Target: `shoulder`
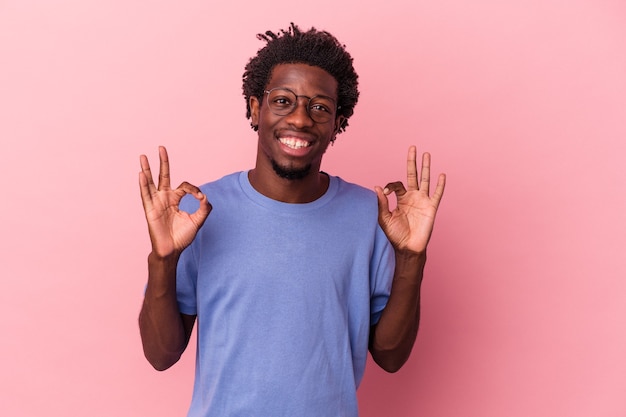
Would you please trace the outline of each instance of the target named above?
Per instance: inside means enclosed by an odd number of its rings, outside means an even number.
[[[224,176],[221,178],[204,184],[199,187],[202,192],[207,196],[210,203],[215,196],[223,196],[226,194],[231,193],[235,188],[239,187],[239,179],[241,172],[236,172]],[[195,211],[199,205],[197,199],[190,195],[185,195],[180,203],[180,209],[189,212]]]
[[[344,180],[339,177],[335,177],[331,176],[331,182],[335,183],[334,187],[335,191],[333,197],[333,204],[340,207],[352,216],[363,215],[367,217],[377,217],[378,209],[377,197],[374,191],[357,184]]]
[[[214,190],[229,189],[239,183],[239,178],[242,172],[236,172],[226,175],[221,178],[204,184],[199,187],[204,192]]]
[[[336,182],[337,190],[337,196],[341,198],[350,199],[354,201],[361,201],[365,203],[370,202],[376,202],[376,195],[374,191],[357,184],[344,180],[340,177],[331,176],[331,181]]]

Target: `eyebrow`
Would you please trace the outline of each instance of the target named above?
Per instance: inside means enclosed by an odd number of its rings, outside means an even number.
[[[280,89],[286,90],[291,92],[298,97],[303,97],[309,99],[320,97],[322,98],[326,98],[332,100],[334,103],[338,100],[324,94],[315,94],[314,96],[300,95],[291,89],[287,87],[278,86],[264,91],[268,93],[273,90]]]

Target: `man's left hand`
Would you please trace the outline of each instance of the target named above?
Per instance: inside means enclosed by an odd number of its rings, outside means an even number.
[[[433,228],[436,213],[444,191],[446,178],[445,174],[439,175],[435,191],[432,196],[429,195],[430,181],[430,154],[425,152],[422,156],[421,176],[418,179],[416,161],[416,146],[411,146],[408,151],[407,164],[407,187],[400,181],[387,184],[384,189],[380,187],[374,187],[378,198],[379,216],[379,224],[396,251],[406,251],[421,254],[425,253]],[[388,197],[390,193],[395,193],[397,201],[396,209],[389,211],[389,201]]]

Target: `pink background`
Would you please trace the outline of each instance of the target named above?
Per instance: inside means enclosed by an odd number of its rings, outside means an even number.
[[[138,154],[147,153],[156,162],[158,144],[169,146],[174,181],[200,183],[252,166],[256,139],[245,118],[240,82],[245,62],[263,45],[254,34],[286,27],[290,21],[334,32],[353,54],[363,92],[349,129],[327,153],[324,170],[370,187],[403,178],[405,151],[410,143],[433,153],[434,171],[448,173],[448,185],[432,242],[423,293],[422,328],[410,362],[398,374],[386,375],[370,363],[359,393],[362,416],[508,416],[626,416],[626,186],[626,4],[621,0],[463,0],[265,2],[38,0],[0,0],[0,121],[2,197],[0,225],[0,335],[0,416],[182,416],[188,407],[193,373],[193,348],[170,372],[158,373],[143,359],[136,321],[142,297],[149,243],[137,186]]]

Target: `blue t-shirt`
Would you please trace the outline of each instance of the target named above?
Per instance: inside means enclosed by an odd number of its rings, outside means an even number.
[[[377,322],[389,296],[394,266],[393,250],[377,222],[377,202],[372,191],[331,176],[327,192],[317,200],[304,204],[288,204],[269,199],[255,190],[249,182],[247,172],[239,172],[200,187],[214,208],[193,242],[180,257],[177,273],[177,293],[181,313],[197,316],[198,340],[195,385],[188,417],[354,417],[358,416],[356,392],[365,368],[370,326]],[[194,198],[184,198],[181,209],[193,212],[198,204]]]

